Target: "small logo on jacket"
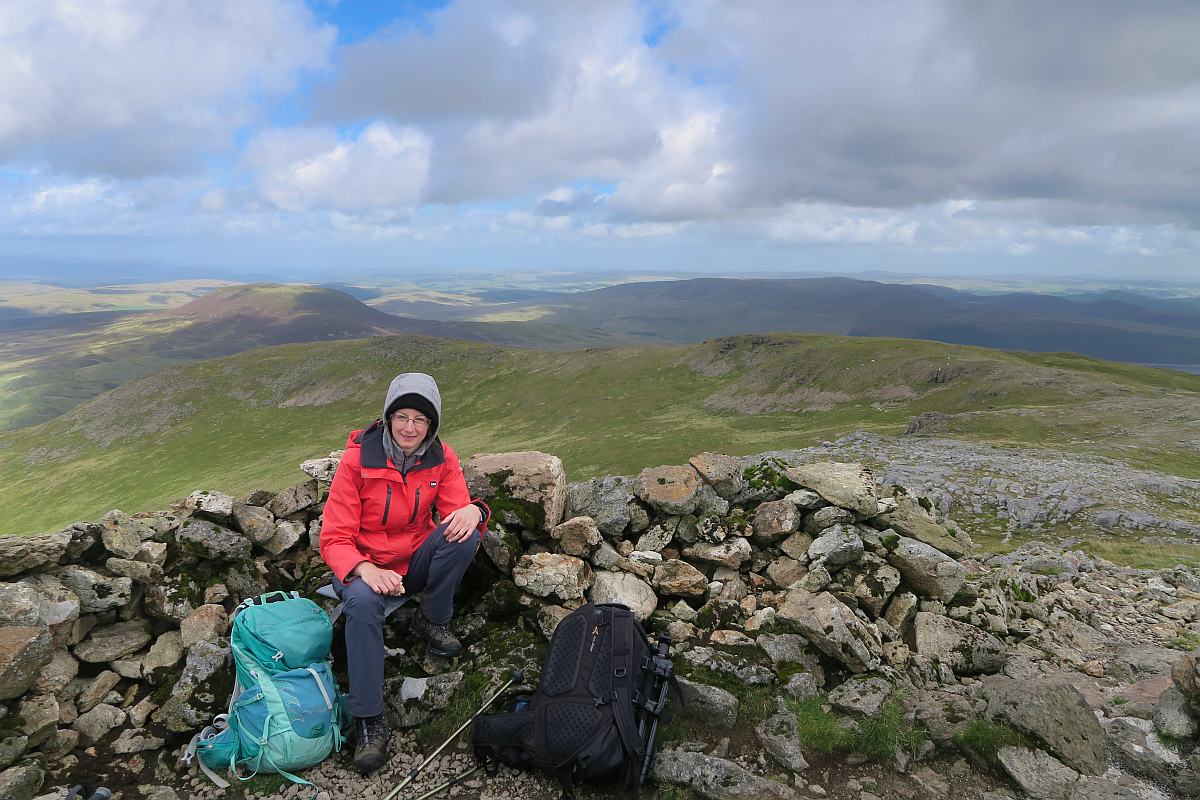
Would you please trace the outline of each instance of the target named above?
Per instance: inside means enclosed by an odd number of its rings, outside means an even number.
[[[436,488],[439,482],[435,481],[430,481],[430,487],[432,488]]]

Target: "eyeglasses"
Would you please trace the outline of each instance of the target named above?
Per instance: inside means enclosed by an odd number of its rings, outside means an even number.
[[[392,423],[403,429],[407,424],[412,423],[416,428],[421,429],[428,428],[431,423],[430,419],[423,417],[410,418],[400,415],[394,415],[391,419]]]

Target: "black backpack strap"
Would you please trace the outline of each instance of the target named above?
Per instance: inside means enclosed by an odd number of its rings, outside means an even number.
[[[612,638],[612,662],[613,712],[617,730],[627,754],[640,760],[646,749],[638,733],[634,710],[631,687],[634,679],[633,648],[634,621],[632,612],[622,608],[608,609],[612,616],[612,624],[610,628]]]

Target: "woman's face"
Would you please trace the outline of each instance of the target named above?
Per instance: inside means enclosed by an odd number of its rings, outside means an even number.
[[[431,421],[423,414],[411,408],[401,408],[393,413],[390,420],[391,432],[394,439],[406,455],[410,455],[421,445],[429,431]]]

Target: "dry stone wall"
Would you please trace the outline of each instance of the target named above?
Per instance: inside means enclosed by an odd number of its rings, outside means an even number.
[[[751,748],[729,753],[730,738],[711,742],[667,740],[655,776],[708,797],[725,797],[728,775],[765,797],[815,796],[796,713],[799,702],[820,697],[848,730],[894,706],[925,737],[922,746],[885,756],[901,774],[958,749],[1034,797],[1121,797],[1140,781],[1152,781],[1178,796],[1199,796],[1200,666],[1183,650],[1200,642],[1200,578],[1191,569],[1133,570],[1047,544],[1033,543],[1003,555],[975,554],[967,529],[948,520],[937,504],[857,462],[768,455],[741,459],[705,452],[684,463],[568,484],[557,457],[526,452],[477,455],[462,464],[469,485],[493,507],[493,518],[458,599],[454,628],[468,648],[458,664],[429,656],[404,635],[405,609],[388,632],[399,676],[389,679],[388,715],[396,728],[426,725],[477,675],[494,680],[501,664],[537,668],[545,642],[561,617],[588,601],[628,604],[651,632],[670,634],[690,714],[734,733],[750,694],[776,704],[767,719],[756,718]],[[303,463],[308,479],[279,493],[254,492],[242,498],[201,490],[162,512],[107,515],[42,536],[0,538],[0,797],[26,798],[100,768],[130,796],[192,784],[176,760],[181,744],[221,709],[230,692],[229,615],[239,600],[272,589],[296,589],[310,596],[330,579],[318,553],[323,499],[341,453]],[[964,735],[973,724],[997,725],[1018,735],[1002,753],[977,753]]]

